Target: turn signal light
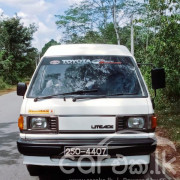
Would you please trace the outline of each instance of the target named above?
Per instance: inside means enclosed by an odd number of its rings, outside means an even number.
[[[157,125],[157,117],[156,116],[152,116],[151,121],[152,122],[151,125],[152,129],[155,129]]]
[[[24,120],[23,116],[19,116],[18,122],[18,126],[20,130],[23,130],[24,124]]]

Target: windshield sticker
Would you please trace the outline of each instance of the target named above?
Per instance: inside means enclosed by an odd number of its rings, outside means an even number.
[[[49,114],[53,113],[53,110],[29,110],[28,113],[31,114]]]
[[[100,61],[99,64],[122,64],[122,62],[118,62],[108,61]]]
[[[62,60],[63,64],[84,64],[91,63],[91,60],[87,59],[81,60],[83,59],[78,59],[76,60]]]
[[[97,60],[92,60],[92,63],[95,64],[122,64],[122,62],[121,62],[107,61],[103,59],[95,59]]]
[[[88,59],[82,59],[84,60],[80,59],[76,59],[78,60],[62,60],[63,64],[122,64],[122,62],[107,61],[103,59],[99,59],[93,60],[92,61]]]
[[[51,63],[49,64],[55,65],[60,64],[60,61],[58,60],[54,60],[49,62]]]

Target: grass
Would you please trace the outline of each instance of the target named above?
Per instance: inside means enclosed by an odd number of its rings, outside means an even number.
[[[11,85],[10,85],[4,82],[1,76],[0,79],[0,95],[6,94],[12,91],[16,90],[16,86],[14,85],[15,86]]]
[[[156,110],[156,114],[158,117],[158,126],[166,130],[167,135],[169,138],[171,140],[176,143],[175,144],[177,149],[180,153],[180,109],[179,111],[180,105],[180,99],[178,102],[169,104],[169,107],[160,110]]]
[[[17,85],[10,85],[3,81],[3,79],[0,75],[0,95],[7,94],[8,93],[16,90]],[[31,78],[25,78],[21,80],[19,81],[21,82],[25,82],[28,86],[30,79]]]
[[[2,77],[0,77],[0,90],[7,89],[10,87],[7,83],[4,82]]]
[[[16,90],[16,86],[14,85],[15,86],[11,86],[9,85],[8,87],[4,89],[0,89],[0,96],[8,93]]]

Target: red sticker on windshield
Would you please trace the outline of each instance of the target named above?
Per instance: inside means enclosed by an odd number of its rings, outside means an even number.
[[[100,61],[99,64],[122,64],[122,62],[118,62],[106,61]]]

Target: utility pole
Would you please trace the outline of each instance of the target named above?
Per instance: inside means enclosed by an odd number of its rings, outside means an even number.
[[[134,57],[134,33],[133,20],[133,13],[131,16],[131,53]]]

